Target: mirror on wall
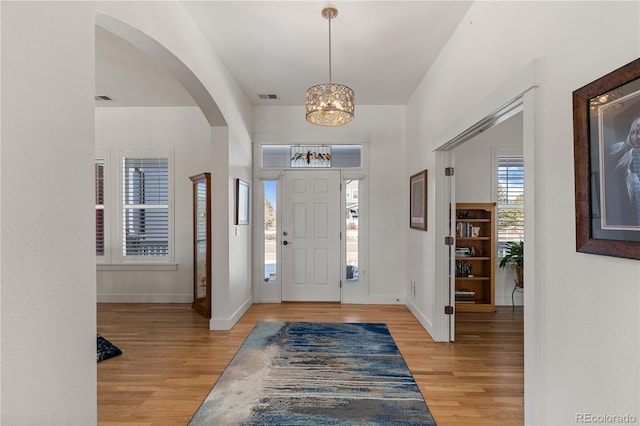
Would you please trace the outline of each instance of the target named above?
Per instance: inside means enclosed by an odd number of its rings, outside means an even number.
[[[193,218],[194,270],[193,297],[192,308],[206,318],[211,318],[211,221],[210,208],[211,174],[206,172],[190,177],[193,185]]]

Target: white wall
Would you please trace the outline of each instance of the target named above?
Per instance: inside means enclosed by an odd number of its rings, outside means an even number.
[[[0,423],[8,425],[88,425],[96,423],[96,334],[93,188],[94,122],[93,114],[94,64],[93,8],[90,3],[1,2],[2,64],[1,200],[2,212],[0,257],[2,308],[1,325],[2,333]]]
[[[405,250],[404,238],[408,223],[408,207],[406,202],[408,182],[404,179],[405,161],[405,108],[398,106],[379,107],[375,106],[357,106],[355,119],[348,125],[338,128],[325,128],[309,124],[304,117],[304,106],[299,107],[256,107],[254,111],[254,129],[256,133],[270,134],[271,140],[281,140],[287,143],[329,143],[337,141],[358,144],[369,140],[369,174],[365,178],[368,186],[369,208],[369,225],[368,230],[359,229],[361,233],[368,232],[369,246],[369,268],[363,272],[369,277],[369,292],[366,298],[369,303],[398,303],[404,301],[406,276],[404,268]]]
[[[212,194],[212,214],[216,219],[212,224],[213,281],[212,290],[213,296],[210,329],[230,329],[251,304],[251,282],[245,278],[250,274],[251,238],[234,238],[233,233],[233,183],[236,176],[251,181],[251,131],[252,111],[250,103],[224,65],[217,56],[206,39],[185,12],[179,2],[96,2],[100,25],[116,33],[176,73],[203,111],[211,125],[211,141],[216,149],[212,161]]]
[[[225,317],[231,319],[234,324],[253,303],[251,274],[253,262],[252,254],[252,239],[251,230],[256,226],[262,229],[253,219],[250,212],[250,220],[249,225],[235,225],[235,181],[239,178],[247,182],[252,182],[252,170],[253,160],[251,139],[246,138],[236,138],[235,142],[229,144],[228,162],[229,166],[228,177],[229,195],[228,214],[230,219],[226,230],[229,240],[228,260],[229,268],[229,302],[226,307],[230,308]],[[254,201],[251,194],[250,197],[250,211]]]
[[[527,282],[525,318],[525,419],[527,424],[545,425],[576,424],[576,413],[632,414],[640,419],[640,322],[638,306],[640,299],[640,269],[638,261],[575,253],[572,109],[571,92],[638,57],[639,49],[639,2],[478,2],[474,3],[432,68],[417,89],[407,107],[408,166],[421,162],[433,162],[433,149],[465,128],[461,123],[474,124],[470,112],[527,64],[537,60],[539,87],[535,93],[535,146],[524,145],[525,155],[533,153],[535,194],[535,207],[532,212],[535,249],[534,282]],[[426,292],[435,291],[433,274],[410,261],[408,274],[421,274]],[[428,258],[435,243],[425,236],[421,240],[409,239],[409,248]]]
[[[189,302],[193,301],[192,194],[192,184],[188,177],[207,171],[212,172],[214,179],[220,177],[212,167],[213,156],[217,154],[215,146],[225,141],[212,141],[211,128],[198,107],[155,107],[151,108],[96,108],[96,155],[107,153],[107,218],[111,219],[107,251],[111,252],[111,259],[116,260],[120,234],[118,226],[120,192],[118,187],[120,171],[120,152],[149,150],[165,152],[174,151],[174,246],[176,271],[153,270],[152,266],[143,271],[117,270],[98,268],[97,292],[98,302]]]
[[[456,202],[494,202],[492,188],[494,184],[493,175],[493,149],[506,149],[513,153],[522,153],[523,131],[522,112],[513,117],[482,133],[453,150],[455,155],[456,183]],[[498,268],[499,258],[496,262],[495,281],[495,299],[496,305],[512,305],[511,297],[514,286],[515,271],[508,268]],[[516,292],[514,298],[516,306],[522,305],[523,293]]]

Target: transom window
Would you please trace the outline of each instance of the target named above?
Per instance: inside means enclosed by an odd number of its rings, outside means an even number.
[[[362,145],[324,145],[311,147],[301,150],[315,158],[315,161],[311,158],[307,161],[295,155],[301,153],[298,148],[306,148],[300,145],[261,145],[261,167],[266,168],[286,168],[297,167],[298,163],[311,167],[354,168],[362,167]],[[330,157],[325,157],[328,152]]]

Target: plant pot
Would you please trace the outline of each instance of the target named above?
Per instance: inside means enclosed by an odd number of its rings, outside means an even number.
[[[523,266],[516,266],[516,271],[518,284],[519,282],[521,286],[524,284]]]

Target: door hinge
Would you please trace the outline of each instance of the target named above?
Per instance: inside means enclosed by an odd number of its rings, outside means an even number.
[[[450,246],[452,246],[454,243],[454,237],[450,236],[446,236],[445,239],[445,245]]]
[[[342,231],[340,231],[340,240],[342,240]]]
[[[454,314],[454,310],[453,306],[449,305],[444,307],[444,313],[447,315],[452,315]]]
[[[445,176],[453,176],[454,174],[454,167],[446,167],[445,170]]]
[[[342,288],[342,280],[340,280],[340,288]]]

